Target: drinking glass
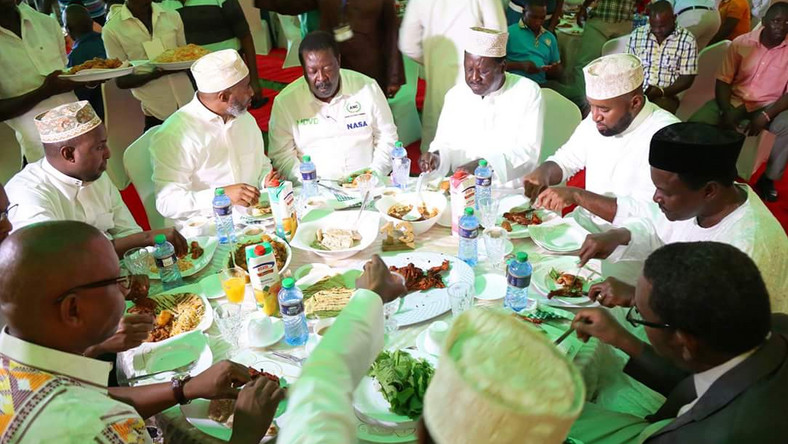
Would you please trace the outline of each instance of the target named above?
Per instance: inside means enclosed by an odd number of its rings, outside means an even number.
[[[452,315],[456,318],[464,312],[471,308],[473,300],[473,288],[471,284],[466,282],[458,282],[453,284],[448,288],[448,292],[450,300]]]
[[[484,198],[478,200],[478,207],[482,226],[486,228],[495,227],[498,216],[499,200],[492,198]]]
[[[398,298],[393,301],[383,305],[384,319],[384,332],[387,334],[397,330],[398,328],[398,322],[394,316],[397,312],[402,301]]]
[[[229,302],[235,304],[240,304],[243,302],[247,280],[247,273],[241,267],[232,267],[222,271],[220,274],[220,282]]]
[[[145,247],[137,247],[126,251],[124,254],[124,264],[131,274],[137,275],[140,274],[148,275],[151,271],[150,269],[154,262],[151,255]]]
[[[508,234],[504,228],[494,226],[490,228],[485,228],[482,234],[486,252],[487,259],[494,269],[500,269],[504,261],[505,251]]]
[[[224,340],[231,346],[233,350],[238,348],[239,335],[242,327],[241,308],[240,304],[230,303],[224,303],[216,308],[214,312],[214,319]]]

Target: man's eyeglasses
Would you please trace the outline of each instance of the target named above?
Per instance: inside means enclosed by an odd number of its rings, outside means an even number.
[[[80,290],[99,288],[117,284],[118,285],[125,290],[130,290],[135,276],[127,274],[115,278],[107,279],[74,287],[65,292],[55,300],[56,305],[61,302],[70,294],[72,294]]]
[[[14,204],[14,205],[9,206],[6,210],[0,211],[0,222],[4,222],[3,221],[8,219],[9,217],[10,212],[18,206],[18,204]]]
[[[672,328],[670,324],[664,323],[657,323],[649,321],[643,319],[641,314],[636,306],[632,306],[629,310],[626,315],[626,319],[633,327],[637,327],[640,325],[646,326],[648,327],[661,329]]]

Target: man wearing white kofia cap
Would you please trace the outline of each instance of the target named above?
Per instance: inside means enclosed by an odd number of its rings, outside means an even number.
[[[145,232],[138,226],[123,201],[117,189],[105,173],[107,162],[111,154],[106,144],[107,138],[105,127],[87,100],[59,106],[36,116],[34,121],[44,146],[45,158],[28,165],[8,182],[6,189],[10,200],[19,206],[9,215],[15,231],[36,222],[66,220],[84,222],[97,228],[109,238],[120,257],[130,248],[154,245],[155,234],[164,234],[174,246],[178,254],[184,254],[189,250],[186,240],[173,228]]]
[[[468,444],[485,443],[508,444],[563,444],[572,424],[583,408],[584,386],[579,372],[541,332],[505,312],[477,308],[465,313],[455,321],[445,340],[438,365],[424,396],[423,414],[416,427],[419,444]],[[373,257],[357,284],[357,291],[305,364],[301,375],[289,392],[288,410],[291,417],[300,419],[293,427],[284,426],[277,441],[284,444],[357,442],[357,421],[352,401],[353,393],[382,349],[384,334],[382,305],[405,293],[400,280],[394,279],[379,257]]]
[[[540,87],[530,79],[506,72],[506,52],[508,33],[475,27],[469,30],[464,56],[465,82],[454,86],[446,95],[436,136],[428,152],[423,154],[419,164],[423,172],[436,169],[441,176],[458,169],[464,169],[472,174],[481,159],[485,159],[493,169],[495,180],[502,184],[520,178],[534,169],[538,162],[542,141],[544,109]]]
[[[620,222],[616,216],[622,204],[617,197],[632,197],[627,202],[650,204],[655,188],[650,178],[648,158],[651,138],[661,128],[679,121],[675,116],[651,103],[645,98],[642,86],[645,74],[639,58],[629,54],[614,54],[597,59],[584,68],[587,98],[592,111],[581,123],[567,142],[538,168],[524,178],[525,193],[535,201],[535,206],[559,211],[574,204],[582,208],[577,216],[584,216],[586,211],[593,214],[592,225],[616,224]],[[567,180],[582,169],[586,171],[586,189],[557,185]]]
[[[254,119],[247,111],[253,96],[248,69],[236,50],[223,50],[203,56],[190,68],[199,88],[192,101],[172,115],[155,133],[151,145],[151,153],[153,161],[153,179],[156,189],[156,208],[165,218],[182,221],[198,215],[207,216],[212,215],[212,201],[216,188],[223,188],[233,204],[247,207],[258,203],[260,192],[258,188],[277,176],[265,154],[262,134]]]
[[[392,114],[382,90],[375,80],[352,70],[340,69],[340,53],[332,35],[322,30],[308,34],[299,46],[299,55],[304,75],[286,87],[275,99],[270,124],[270,157],[275,167],[291,180],[300,181],[299,166],[301,157],[308,154],[314,163],[319,177],[334,180],[360,169],[369,168],[380,175],[387,175],[391,170],[390,151],[398,137]]]

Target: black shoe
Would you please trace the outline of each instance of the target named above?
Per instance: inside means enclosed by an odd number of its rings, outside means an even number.
[[[763,199],[769,202],[774,202],[778,200],[778,193],[774,186],[774,181],[770,179],[763,175],[756,183],[755,187],[757,192]]]

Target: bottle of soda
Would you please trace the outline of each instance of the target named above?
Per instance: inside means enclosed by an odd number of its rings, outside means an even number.
[[[491,198],[492,170],[488,165],[487,160],[481,159],[478,166],[474,171],[474,175],[476,179],[475,192],[477,207],[480,201]]]
[[[392,171],[391,178],[393,186],[403,189],[406,189],[408,185],[408,181],[410,173],[411,161],[407,156],[407,153],[401,141],[397,141],[395,144],[391,154],[392,158]]]
[[[215,196],[212,203],[214,211],[217,235],[220,243],[225,244],[235,241],[235,233],[232,212],[232,203],[229,197],[225,193],[224,188],[217,188],[215,191]]]
[[[293,278],[285,278],[282,282],[282,287],[278,294],[279,306],[285,330],[285,342],[292,346],[297,346],[304,345],[308,339],[308,330],[305,312],[304,308],[303,295],[300,289],[295,286],[295,282]]]
[[[167,241],[164,234],[159,234],[154,237],[155,244],[154,257],[156,265],[158,268],[160,278],[164,289],[167,290],[178,287],[183,285],[181,274],[178,266],[178,262],[173,245]]]
[[[300,165],[300,171],[302,179],[302,197],[307,198],[316,196],[319,194],[317,182],[316,166],[311,160],[311,156],[304,154],[302,162]]]
[[[507,268],[507,290],[504,302],[504,306],[518,313],[529,305],[528,290],[530,283],[532,271],[532,266],[528,260],[528,255],[524,252],[518,252],[515,259],[511,260]]]
[[[468,206],[464,211],[464,216],[460,217],[458,230],[459,236],[459,246],[458,257],[472,267],[476,265],[478,261],[478,246],[479,222],[478,218],[474,215],[474,209]]]

